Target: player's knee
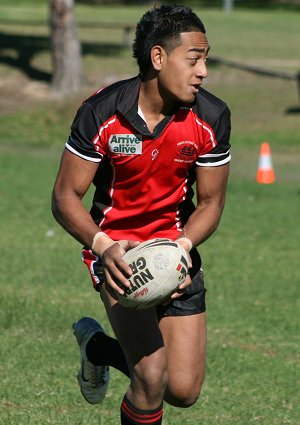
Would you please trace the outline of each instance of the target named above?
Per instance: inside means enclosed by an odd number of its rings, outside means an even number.
[[[182,382],[167,388],[165,395],[165,401],[172,405],[176,407],[185,408],[190,407],[196,403],[199,397],[201,392],[202,380],[198,380],[197,382],[193,381],[194,382],[185,382],[187,383]]]
[[[186,408],[190,407],[196,403],[200,395],[200,392],[192,391],[191,391],[180,395],[177,401],[179,407]]]
[[[168,376],[167,369],[166,365],[158,359],[156,359],[141,367],[136,367],[132,378],[134,382],[134,386],[145,394],[146,398],[153,399],[153,398],[162,399],[167,385]]]
[[[149,365],[149,367],[145,370],[143,372],[139,377],[139,379],[145,389],[152,391],[153,389],[157,388],[158,392],[160,390],[164,392],[167,384],[167,368],[160,367],[153,364],[154,365]]]
[[[192,390],[183,392],[185,391],[180,390],[174,393],[170,394],[166,397],[166,400],[170,405],[181,408],[186,408],[190,407],[195,404],[199,397],[200,393]]]

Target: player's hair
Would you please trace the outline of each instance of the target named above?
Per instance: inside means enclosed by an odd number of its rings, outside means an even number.
[[[145,76],[151,66],[150,52],[154,45],[159,45],[165,49],[169,53],[180,44],[180,33],[185,32],[199,32],[206,33],[204,25],[198,16],[193,12],[191,8],[184,6],[164,5],[159,7],[155,7],[144,14],[137,24],[134,43],[133,44],[133,56],[137,61],[141,76]]]

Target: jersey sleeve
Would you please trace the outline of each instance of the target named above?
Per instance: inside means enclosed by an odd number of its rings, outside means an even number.
[[[84,159],[94,162],[100,162],[104,155],[104,153],[98,143],[100,135],[99,134],[99,129],[102,123],[101,123],[99,118],[94,111],[92,107],[88,103],[84,103],[78,110],[71,127],[71,133],[65,147],[71,152]]]
[[[196,162],[196,165],[199,166],[211,167],[223,165],[229,162],[231,158],[230,151],[230,143],[229,143],[231,128],[230,112],[229,108],[226,106],[216,120],[211,125],[213,133],[211,137],[214,141],[211,149],[207,152],[200,154]]]

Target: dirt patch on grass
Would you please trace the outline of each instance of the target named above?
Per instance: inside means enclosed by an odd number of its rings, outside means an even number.
[[[0,97],[1,95],[0,112],[1,115],[8,114],[19,109],[27,108],[39,101],[49,100],[51,93],[49,84],[42,82],[32,80],[21,74],[14,74],[6,77],[2,77],[0,81]]]

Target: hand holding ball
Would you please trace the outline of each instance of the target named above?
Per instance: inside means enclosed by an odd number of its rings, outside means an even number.
[[[146,241],[131,249],[124,254],[123,259],[128,263],[132,270],[132,275],[129,280],[132,285],[125,290],[125,295],[116,294],[118,300],[120,304],[126,307],[134,309],[143,309],[155,306],[161,303],[172,295],[177,290],[179,285],[184,281],[188,273],[188,254],[180,244],[174,241],[163,238],[159,238]]]

